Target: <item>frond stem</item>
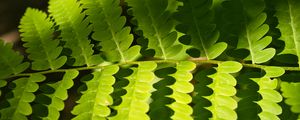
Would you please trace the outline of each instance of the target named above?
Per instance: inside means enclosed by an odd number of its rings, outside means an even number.
[[[45,74],[56,73],[65,72],[69,70],[74,70],[81,71],[97,69],[101,69],[108,66],[115,65],[121,66],[126,65],[134,65],[139,64],[147,61],[132,61],[134,62],[129,62],[114,64],[107,65],[89,66],[75,68],[63,69],[52,70],[44,71],[29,73],[23,73],[9,76],[3,79],[5,79],[17,77],[22,77],[29,76],[33,74]],[[225,61],[212,60],[202,59],[191,59],[187,60],[152,60],[153,62],[160,63],[176,63],[184,61],[190,61],[196,63],[197,65],[206,64],[218,64]],[[259,65],[255,64],[241,63],[244,67],[253,68],[257,68],[262,69],[266,67],[271,67],[267,65]],[[286,70],[287,71],[300,71],[300,68],[298,67],[277,66],[276,66],[272,66],[275,67],[280,67]]]

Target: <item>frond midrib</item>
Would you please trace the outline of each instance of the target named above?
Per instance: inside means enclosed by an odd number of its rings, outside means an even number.
[[[30,82],[30,78],[26,78],[27,80],[25,87],[24,85],[24,90],[22,91],[22,95],[21,95],[15,108],[15,110],[13,114],[13,116],[16,116],[17,112],[18,114],[17,109],[18,107],[24,94],[26,91],[25,90],[28,85]],[[14,96],[14,98],[15,98],[15,97]]]
[[[108,18],[109,18],[107,13],[105,7],[102,7],[103,13],[106,19],[103,20],[108,24],[109,27],[108,27],[112,36],[112,38],[116,46],[121,58],[121,62],[126,62],[126,60],[122,51],[118,43],[118,40],[116,38],[116,31],[113,30],[111,26],[112,26],[112,22],[114,22],[107,19]],[[96,0],[97,3],[101,4],[100,7],[101,9],[101,6],[104,6],[102,2],[99,2],[102,0]]]
[[[166,54],[165,49],[163,46],[162,42],[162,38],[159,34],[157,26],[154,25],[155,21],[152,14],[153,14],[151,11],[151,10],[147,2],[147,0],[145,0],[145,5],[149,13],[149,16],[152,22],[151,21],[152,24],[151,25],[153,28],[155,33],[154,34],[156,35],[154,35],[157,39],[159,43],[159,47],[163,55],[163,59],[167,60],[168,59]]]
[[[63,20],[68,21],[58,25],[66,26],[70,28],[71,28],[72,32],[76,36],[71,38],[74,39],[79,43],[80,43],[83,41],[78,38],[82,38],[84,36],[80,36],[77,31],[74,27],[76,25],[74,20],[71,20],[71,19],[72,16],[69,15],[78,14],[78,13],[73,13],[73,14],[66,10],[70,9],[65,7],[64,7],[62,11],[66,11],[70,14],[65,16],[69,16],[67,17],[63,17]],[[88,58],[86,54],[84,53],[85,51],[85,47],[82,46],[82,44],[77,45],[79,46],[82,51],[83,52],[79,55],[82,55],[84,58],[84,60],[87,66],[91,66],[88,60]],[[80,6],[77,6],[78,3],[76,1],[74,5],[80,8],[77,8],[82,10]],[[62,41],[70,42],[72,41],[66,40],[68,41],[64,40]],[[85,13],[79,13],[79,15],[79,16],[83,14]],[[64,24],[66,23],[70,23],[72,25]],[[79,23],[81,23],[86,19],[84,19]],[[63,30],[64,26],[62,29],[62,27],[59,29]],[[52,15],[53,17],[53,10],[52,13],[50,12]],[[84,26],[86,27],[87,30],[88,28],[88,26]],[[58,3],[52,3],[55,4],[60,4]],[[87,36],[85,39],[88,40]],[[59,17],[61,18],[61,16],[56,16]],[[55,6],[54,10],[56,8]],[[56,18],[55,16],[54,19]]]
[[[191,7],[192,12],[193,16],[193,22],[195,26],[197,32],[197,36],[199,39],[201,43],[201,46],[204,52],[207,59],[210,59],[206,46],[203,41],[204,41],[204,40],[200,31],[199,27],[200,27],[198,23],[195,15],[195,11],[193,7]]]
[[[48,62],[51,69],[54,70],[54,68],[51,60],[49,56],[49,53],[47,52],[46,51],[47,42],[46,44],[44,40],[41,36],[41,32],[43,32],[38,29],[39,28],[36,23],[36,19],[32,19],[33,23],[34,23],[34,27],[36,30],[38,34],[38,36],[42,45],[43,50],[45,53],[47,61]],[[48,18],[45,19],[48,20]]]
[[[296,50],[295,50],[298,60],[298,64],[300,68],[300,51],[298,51],[299,49],[299,45],[297,41],[298,41],[297,36],[297,31],[294,25],[295,25],[294,21],[295,21],[293,16],[292,5],[290,4],[290,0],[287,0],[287,2],[289,10],[290,23],[291,29],[292,27],[293,40],[295,47]]]

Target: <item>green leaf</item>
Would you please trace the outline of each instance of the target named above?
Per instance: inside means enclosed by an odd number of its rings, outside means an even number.
[[[211,102],[211,106],[205,108],[208,110],[212,113],[212,119],[217,119],[232,120],[237,119],[237,115],[235,111],[233,110],[237,108],[237,101],[236,101],[232,98],[236,93],[235,85],[237,83],[234,77],[228,73],[234,73],[238,72],[242,69],[242,65],[240,63],[233,61],[227,61],[225,62],[219,63],[217,69],[216,67],[217,72],[213,74],[208,76],[208,77],[212,79],[212,83],[206,86],[212,89],[213,91],[214,92],[210,95],[206,96],[203,97],[205,98]],[[221,102],[220,100],[225,100]]]
[[[18,74],[24,71],[29,67],[29,63],[27,62],[23,62],[23,56],[13,50],[12,49],[12,45],[8,43],[4,43],[3,40],[0,40],[0,53],[1,51],[0,60],[0,78],[4,78],[9,76],[10,75],[14,74]]]
[[[177,120],[193,120],[192,116],[191,115],[193,112],[193,110],[189,105],[178,102],[175,102],[169,105],[167,106],[173,109],[171,110],[174,110],[175,113],[171,116],[172,119]]]
[[[50,68],[50,69],[54,70],[59,68],[63,66],[65,63],[67,59],[65,56],[58,56],[60,55],[63,48],[57,45],[59,45],[59,41],[57,40],[53,40],[52,37],[54,33],[54,27],[53,29],[54,24],[47,15],[47,14],[41,11],[35,9],[29,8],[28,8],[25,13],[25,14],[21,20],[19,28],[21,33],[22,41],[27,42],[23,45],[27,48],[25,52],[29,53],[29,57],[32,61],[33,59],[32,65],[32,69],[35,70],[46,70]]]
[[[238,45],[238,49],[246,48],[247,49],[250,51],[250,55],[244,60],[251,60],[253,64],[254,63],[262,63],[266,62],[272,58],[275,54],[275,49],[273,48],[264,48],[266,47],[271,43],[272,39],[271,37],[264,37],[264,35],[268,32],[269,28],[266,24],[263,24],[267,17],[268,16],[264,13],[261,13],[260,15],[255,18],[254,19],[252,22],[245,26],[245,30],[242,34],[239,39]],[[243,42],[243,41],[247,41],[248,42]]]
[[[146,49],[152,49],[156,52],[155,53],[154,57],[164,59],[177,59],[175,58],[181,59],[186,58],[185,54],[185,50],[187,47],[177,41],[177,32],[173,31],[174,26],[175,28],[174,22],[171,18],[171,12],[166,8],[176,8],[178,4],[175,4],[169,0],[127,0],[129,6],[132,7],[131,9],[133,13],[134,19],[136,19],[138,26],[138,30],[142,30],[143,32],[143,36],[148,39],[148,48]]]
[[[281,35],[279,39],[284,41],[285,43],[285,45],[283,51],[280,52],[280,54],[292,54],[297,56],[298,60],[298,65],[300,65],[300,46],[299,41],[300,43],[300,37],[299,33],[300,31],[299,26],[300,28],[299,16],[298,11],[300,10],[298,6],[300,5],[300,2],[297,0],[277,0],[273,3],[275,3],[276,14],[275,15],[278,19],[279,24],[278,24],[277,28],[279,28],[281,33]]]
[[[216,119],[231,120],[237,119],[237,116],[235,112],[230,109],[226,107],[220,106],[217,110],[216,108],[215,116],[216,114]]]
[[[51,120],[66,119],[89,120],[166,120],[170,119],[179,120],[207,119],[218,120],[232,120],[239,119],[244,120],[275,119],[299,119],[300,108],[299,83],[299,67],[293,63],[299,62],[298,47],[298,10],[298,1],[292,0],[152,0],[49,0],[49,12],[43,12],[29,7],[20,22],[21,43],[26,49],[20,51],[20,55],[13,50],[19,51],[18,44],[13,45],[0,41],[0,119],[6,120],[47,119]],[[32,69],[27,69],[30,64]]]
[[[262,11],[265,9],[265,4],[264,0],[254,0],[250,1],[246,0],[231,0],[227,2],[224,5],[228,11],[226,15],[228,14],[227,18],[228,17],[231,17],[228,21],[231,21],[230,19],[233,19],[228,25],[228,29],[234,28],[235,29],[233,33],[229,33],[238,36],[237,47],[237,49],[248,49],[250,54],[245,58],[245,60],[250,61],[254,64],[267,62],[269,60],[274,57],[275,53],[275,49],[273,48],[265,48],[272,42],[272,38],[270,36],[266,36],[266,34],[269,30],[269,27],[265,22],[267,18],[267,14]]]
[[[76,117],[72,119],[77,120],[84,120],[91,119],[96,120],[101,119],[99,120],[105,119],[109,116],[111,112],[109,106],[113,104],[113,99],[110,94],[111,94],[114,90],[112,86],[115,82],[115,78],[111,75],[114,75],[117,71],[118,73],[119,67],[114,65],[113,66],[109,66],[102,69],[100,69],[92,73],[93,77],[93,79],[89,81],[86,82],[87,88],[87,89],[83,94],[79,100],[77,101],[78,105],[76,105],[72,111],[72,114],[76,115]]]
[[[268,112],[263,112],[259,114],[259,117],[263,120],[280,120],[277,116]]]
[[[259,92],[264,100],[266,100],[278,103],[282,101],[282,97],[281,94],[276,91],[269,89],[263,89],[259,91]]]
[[[277,115],[279,115],[282,113],[282,109],[278,103],[282,101],[282,97],[279,92],[276,91],[278,80],[276,79],[271,80],[268,75],[268,72],[264,77],[260,78],[253,78],[254,82],[255,80],[259,87],[258,94],[259,92],[262,97],[262,99],[256,102],[261,108],[263,110],[258,114],[261,119],[262,119],[267,116],[273,116],[270,118],[274,118],[279,119]],[[278,69],[279,68],[275,68],[274,70]],[[283,72],[281,71],[282,72],[278,74],[280,74]]]
[[[94,40],[101,41],[99,45],[101,46],[101,50],[110,62],[116,62],[114,61],[125,62],[132,61],[139,57],[140,46],[136,46],[130,47],[133,41],[133,36],[130,32],[130,27],[124,27],[126,20],[125,16],[121,16],[121,6],[119,6],[120,0],[82,0],[83,7],[87,9],[86,14],[88,15],[93,27],[93,31],[95,31],[92,36]]]
[[[214,46],[210,47],[207,51],[208,51],[208,56],[211,56],[208,58],[212,59],[216,58],[222,54],[220,53],[222,53],[226,50],[227,46],[228,45],[224,42],[218,42],[220,43],[216,43]]]
[[[191,36],[192,40],[191,45],[192,46],[200,50],[200,57],[205,57],[209,59],[213,59],[219,56],[227,48],[227,44],[223,42],[217,43],[216,43],[219,37],[219,33],[215,30],[215,26],[212,18],[213,14],[211,9],[212,3],[213,0],[180,0],[183,2],[183,6],[180,6],[179,9],[178,13],[176,13],[177,17],[176,19],[180,22],[179,26],[183,28],[178,28],[178,29],[186,34],[186,35]]]
[[[295,113],[300,113],[300,97],[298,93],[299,93],[300,87],[300,83],[294,83],[282,82],[281,85],[282,96],[285,98],[286,98],[285,103],[291,106],[291,111]]]
[[[277,115],[281,114],[282,110],[280,106],[277,104],[268,100],[261,100],[257,102],[261,107],[263,112],[267,112],[271,113],[275,115]]]
[[[241,66],[243,65],[239,63],[234,61],[225,61],[227,62],[223,62],[218,65],[217,71],[224,73],[235,73],[241,70],[243,66]]]
[[[234,109],[238,107],[235,100],[228,97],[219,95],[220,96],[215,96],[214,100],[215,99],[216,100],[216,104],[220,106],[227,106],[231,108],[229,109]]]
[[[115,120],[121,120],[119,119],[126,120],[146,120],[150,119],[148,115],[146,114],[149,110],[149,106],[148,101],[150,100],[151,92],[153,89],[152,85],[154,81],[155,77],[153,71],[156,67],[157,66],[155,62],[141,62],[143,63],[139,63],[137,68],[131,68],[134,72],[129,76],[127,78],[129,82],[129,83],[124,89],[128,92],[123,96],[122,97],[122,101],[120,105],[113,107],[117,111],[117,115],[111,117],[110,119]]]
[[[176,67],[177,71],[173,74],[171,76],[176,80],[174,84],[169,86],[173,91],[173,93],[167,97],[173,98],[176,101],[167,106],[169,107],[174,111],[174,115],[171,116],[172,119],[175,119],[179,120],[181,119],[190,120],[194,119],[191,116],[193,112],[191,111],[193,111],[192,107],[188,105],[192,100],[192,97],[187,94],[190,93],[194,90],[194,86],[189,82],[192,80],[193,76],[191,73],[191,71],[195,69],[196,67],[195,63],[186,61],[184,62],[179,62]]]
[[[39,118],[45,119],[48,120],[55,120],[59,119],[60,115],[60,110],[61,112],[64,108],[65,107],[64,102],[68,97],[68,92],[67,90],[71,88],[74,84],[73,83],[73,79],[74,79],[78,76],[79,72],[75,70],[68,70],[70,71],[66,71],[63,77],[63,79],[55,83],[50,84],[46,84],[55,90],[53,94],[42,93],[50,99],[51,99],[51,103],[48,105],[46,105],[48,112],[47,116],[40,116],[39,114],[35,115]],[[43,102],[46,102],[44,101],[38,101],[39,104],[43,105]]]
[[[271,77],[278,77],[282,76],[285,72],[285,69],[284,69],[280,67],[275,67],[269,66],[264,68],[263,68],[266,73],[266,75],[264,76]]]
[[[10,99],[8,99],[8,101],[10,105],[8,108],[0,109],[1,116],[0,120],[1,119],[23,120],[27,120],[26,116],[32,114],[32,109],[30,105],[31,102],[35,99],[35,95],[32,93],[39,89],[37,82],[41,82],[45,80],[47,78],[46,77],[40,74],[32,74],[29,78],[23,77],[25,78],[20,78],[18,79],[13,81],[13,83],[17,86],[12,90],[14,97]]]
[[[278,80],[276,79],[271,80],[269,77],[265,76],[261,78],[256,79],[254,78],[252,79],[258,83],[256,84],[259,84],[261,89],[276,89],[278,86]]]
[[[70,49],[71,51],[69,63],[73,66],[80,66],[85,65],[89,66],[97,64],[100,64],[97,62],[101,62],[101,57],[98,55],[93,55],[94,51],[92,50],[93,45],[89,43],[91,42],[88,38],[91,31],[92,30],[90,25],[89,24],[89,20],[85,17],[86,15],[84,11],[83,13],[83,8],[77,0],[50,0],[49,4],[49,8],[50,16],[54,18],[55,23],[59,26],[59,30],[61,31],[61,36],[62,40],[66,42],[65,43],[64,47]]]

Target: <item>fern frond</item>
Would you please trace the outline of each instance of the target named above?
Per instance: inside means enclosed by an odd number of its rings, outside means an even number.
[[[173,98],[176,101],[169,105],[166,105],[171,108],[174,112],[174,114],[170,117],[174,120],[193,120],[192,116],[193,110],[191,106],[188,104],[192,102],[192,97],[188,94],[190,93],[194,90],[194,86],[189,82],[192,80],[193,76],[190,72],[196,68],[196,64],[192,62],[181,62],[176,65],[177,72],[171,75],[173,77],[177,80],[176,81],[173,85],[169,86],[173,91],[173,93],[167,97]]]
[[[8,108],[1,109],[0,111],[1,117],[0,119],[3,120],[27,120],[26,116],[32,114],[32,109],[30,103],[35,99],[35,95],[32,93],[35,92],[37,89],[38,91],[39,86],[37,83],[37,82],[41,82],[45,80],[47,78],[46,77],[40,74],[33,74],[28,78],[29,77],[20,78],[12,82],[15,84],[15,88],[13,88],[12,92],[14,97],[10,99],[8,99],[8,101],[10,105]]]
[[[174,26],[174,22],[171,18],[171,11],[167,11],[167,8],[173,8],[169,6],[169,0],[127,0],[129,6],[132,7],[133,16],[137,21],[139,31],[140,30],[142,30],[143,34],[144,37],[148,39],[148,49],[151,49],[155,51],[155,53],[154,57],[164,59],[170,59],[181,58],[181,59],[186,57],[185,52],[185,50],[184,50],[186,46],[184,46],[177,41],[177,32],[173,30]]]
[[[300,67],[300,43],[299,45],[300,39],[300,34],[299,36],[300,30],[300,24],[299,20],[300,20],[298,12],[299,12],[300,8],[299,9],[300,1],[298,0],[277,0],[275,1],[276,7],[276,13],[275,15],[278,19],[279,24],[278,24],[277,28],[279,28],[281,33],[281,37],[279,39],[283,40],[285,43],[285,45],[283,51],[279,54],[292,54],[297,56],[298,60],[298,64]]]
[[[82,0],[83,7],[87,9],[86,12],[92,25],[94,28],[94,32],[92,36],[94,40],[100,41],[101,50],[105,55],[108,60],[112,62],[118,61],[123,62],[130,61],[134,60],[139,56],[140,46],[135,45],[135,46],[130,47],[133,41],[133,36],[130,32],[130,27],[124,27],[126,20],[125,16],[121,16],[121,12],[122,12],[120,5],[119,7],[120,0]]]
[[[76,105],[72,111],[72,114],[77,115],[74,119],[75,120],[91,120],[89,119],[98,120],[106,120],[108,116],[109,116],[111,112],[109,107],[108,106],[113,104],[113,100],[110,94],[112,93],[114,89],[112,86],[115,82],[115,78],[113,76],[117,71],[118,73],[119,67],[117,66],[109,66],[102,69],[97,70],[91,74],[93,74],[93,79],[89,81],[86,82],[87,88],[88,89],[84,92],[79,101],[77,101],[78,105]]]
[[[216,72],[217,73],[207,76],[213,80],[211,84],[207,86],[212,89],[213,93],[209,96],[207,96],[203,97],[207,99],[211,102],[212,106],[206,107],[212,114],[212,119],[216,120],[219,119],[229,120],[233,120],[237,119],[237,115],[235,111],[233,110],[237,108],[237,102],[232,98],[236,93],[236,89],[234,88],[236,84],[237,83],[235,79],[230,73],[234,73],[238,72],[242,69],[242,65],[240,63],[231,61],[228,61],[220,63],[216,69]]]
[[[62,39],[65,43],[64,47],[65,47],[71,50],[71,57],[70,62],[73,62],[72,66],[81,66],[87,64],[85,65],[89,66],[101,63],[102,58],[98,55],[93,55],[94,51],[92,50],[93,45],[89,43],[91,42],[88,38],[88,37],[91,32],[91,26],[89,26],[89,20],[85,18],[86,13],[84,13],[82,8],[77,0],[50,0],[49,5],[49,10],[50,14],[54,19],[57,25],[59,25],[59,30],[61,31],[61,35]]]
[[[23,56],[16,52],[12,49],[12,45],[9,43],[4,43],[3,40],[0,40],[0,54],[1,52],[0,59],[0,79],[8,76],[14,74],[18,74],[24,71],[29,67],[29,63],[27,62],[23,62]]]
[[[20,28],[21,36],[23,41],[26,42],[24,45],[27,49],[26,50],[27,53],[29,53],[29,57],[32,61],[33,59],[32,65],[32,69],[35,70],[46,70],[50,68],[50,69],[54,70],[59,68],[64,65],[67,59],[64,55],[59,57],[63,48],[59,46],[59,42],[58,40],[54,40],[52,39],[54,34],[54,23],[47,16],[47,14],[41,11],[35,9],[29,8],[28,8],[25,13],[25,14],[21,20],[19,28]]]
[[[230,27],[234,26],[236,27],[240,27],[240,30],[236,31],[238,33],[233,33],[239,36],[238,37],[237,49],[245,49],[249,50],[249,55],[244,59],[247,60],[251,60],[253,64],[266,62],[272,58],[275,54],[275,49],[273,48],[266,48],[272,41],[272,37],[268,36],[265,36],[269,29],[268,25],[263,23],[266,21],[267,15],[262,11],[265,9],[265,5],[264,0],[232,0],[225,2],[224,6],[228,9],[230,9],[236,13],[232,12],[230,16],[227,16],[238,20],[238,23],[232,23]]]
[[[295,113],[300,113],[300,98],[299,94],[300,88],[300,83],[296,83],[282,82],[281,85],[282,96],[285,98],[286,98],[284,102],[288,105],[291,106],[291,111]]]
[[[266,67],[268,68],[264,68],[264,70],[266,73],[266,75],[264,77],[260,78],[255,78],[251,79],[253,80],[258,84],[259,88],[258,92],[262,97],[262,99],[256,102],[261,108],[262,110],[262,112],[257,115],[262,119],[280,120],[278,116],[276,116],[282,113],[282,109],[281,108],[277,103],[281,102],[282,101],[282,97],[279,92],[276,91],[278,80],[276,79],[270,79],[273,77],[278,77],[284,74],[284,69],[283,69],[279,67]]]
[[[134,72],[133,73],[133,74],[127,77],[129,83],[124,89],[128,92],[123,96],[122,97],[122,101],[120,105],[114,107],[117,111],[117,115],[110,118],[113,120],[150,120],[149,116],[146,114],[149,109],[149,105],[148,103],[150,99],[151,93],[153,89],[152,85],[155,77],[153,71],[156,67],[157,66],[155,62],[142,62],[144,63],[139,63],[137,68],[132,68]]]
[[[77,77],[79,73],[78,71],[74,70],[68,70],[70,71],[66,71],[63,77],[63,79],[55,83],[45,85],[47,86],[49,90],[49,87],[53,88],[54,92],[50,94],[45,91],[41,90],[45,93],[39,94],[41,95],[39,96],[44,95],[51,100],[51,103],[47,105],[44,105],[45,103],[44,99],[40,98],[39,99],[37,95],[37,99],[34,101],[38,102],[38,105],[43,105],[47,107],[48,111],[47,113],[48,113],[46,117],[38,115],[34,116],[40,119],[47,120],[58,120],[60,116],[60,114],[59,112],[64,109],[64,99],[65,101],[68,97],[68,92],[67,90],[71,88],[74,84],[73,83],[73,79]]]
[[[175,15],[177,15],[177,19],[180,23],[178,26],[178,30],[181,31],[186,34],[186,35],[182,37],[190,36],[191,38],[191,45],[196,48],[200,51],[200,55],[196,55],[201,57],[205,57],[209,59],[213,59],[217,57],[227,48],[227,43],[223,42],[216,43],[219,38],[219,32],[215,30],[216,25],[212,23],[213,19],[213,14],[211,9],[213,0],[179,0],[183,2],[183,6],[179,7],[179,12]]]

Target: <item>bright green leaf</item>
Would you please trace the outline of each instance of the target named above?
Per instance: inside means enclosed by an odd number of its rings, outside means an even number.
[[[243,66],[239,63],[238,62],[230,61],[225,61],[227,62],[223,62],[219,64],[217,69],[219,72],[228,73],[235,73],[241,70]]]
[[[49,69],[49,68],[53,70],[57,69],[61,67],[66,63],[67,59],[65,56],[59,56],[63,48],[57,45],[59,45],[59,41],[57,40],[53,40],[52,37],[54,33],[54,24],[47,15],[47,14],[41,11],[35,9],[29,8],[28,8],[25,13],[25,14],[21,20],[20,30],[19,30],[21,33],[22,41],[27,42],[23,45],[27,48],[26,52],[29,53],[29,59],[33,60],[32,67],[33,70],[45,70]]]
[[[285,70],[283,68],[279,67],[272,67],[271,66],[263,68],[266,73],[266,75],[264,76],[271,77],[278,77],[284,74],[285,72]]]

